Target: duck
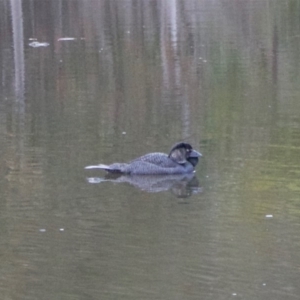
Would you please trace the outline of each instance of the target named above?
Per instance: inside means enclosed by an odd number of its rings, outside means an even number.
[[[103,169],[109,173],[113,173],[131,175],[163,175],[186,174],[194,172],[199,159],[202,155],[201,153],[193,149],[189,143],[179,142],[173,146],[168,154],[159,152],[149,153],[135,159],[127,163],[115,163],[108,165],[103,164],[88,166],[85,167],[85,169]]]

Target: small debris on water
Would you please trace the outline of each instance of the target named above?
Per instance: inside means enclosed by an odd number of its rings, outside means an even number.
[[[43,43],[36,41],[29,43],[29,47],[30,46],[34,48],[39,47],[46,47],[50,45],[49,43],[43,42]]]
[[[62,231],[60,232],[64,231],[64,228],[60,228],[59,231]]]
[[[77,39],[73,37],[62,37],[64,38],[59,38],[58,41],[72,41]]]
[[[264,286],[266,286],[266,283],[261,284]]]
[[[124,135],[127,133],[124,131],[121,133]]]
[[[46,232],[46,229],[39,229],[40,232]]]
[[[269,214],[264,216],[267,218],[273,218],[273,215],[271,214]]]
[[[238,294],[236,293],[232,293],[233,296],[236,296]]]

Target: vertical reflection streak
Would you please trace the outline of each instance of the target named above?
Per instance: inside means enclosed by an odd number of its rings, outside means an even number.
[[[16,99],[19,104],[20,112],[24,112],[24,78],[25,74],[24,69],[25,71],[24,62],[24,47],[23,40],[24,42],[23,29],[23,23],[22,4],[22,0],[11,0],[12,14],[13,36],[14,59],[15,71],[15,87]]]
[[[14,59],[15,79],[15,95],[16,103],[15,108],[16,118],[16,126],[17,134],[19,134],[18,143],[18,148],[20,159],[20,168],[22,168],[23,162],[22,158],[24,151],[24,140],[25,116],[24,83],[25,72],[24,59],[24,47],[23,24],[22,0],[11,0],[11,12],[12,16],[13,36]]]

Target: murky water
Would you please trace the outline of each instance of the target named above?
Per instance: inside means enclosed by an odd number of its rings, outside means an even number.
[[[37,1],[5,0],[0,3],[0,65],[1,69],[0,110],[0,249],[1,259],[0,294],[6,299],[279,299],[299,299],[300,295],[300,97],[300,5],[298,1],[214,1],[208,0],[196,1]],[[84,169],[86,165],[129,160],[152,151],[168,152],[173,143],[181,140],[188,141],[204,155],[193,178],[104,179],[104,172]]]

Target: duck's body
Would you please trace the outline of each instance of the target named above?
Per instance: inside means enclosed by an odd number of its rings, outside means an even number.
[[[151,153],[147,154],[135,159],[128,163],[114,163],[110,165],[98,164],[100,165],[86,167],[86,169],[103,169],[111,173],[116,173],[136,175],[157,175],[180,174],[184,174],[193,172],[195,167],[198,162],[198,158],[202,155],[200,153],[192,149],[191,145],[186,143],[177,143],[171,150],[169,155],[162,153]]]

